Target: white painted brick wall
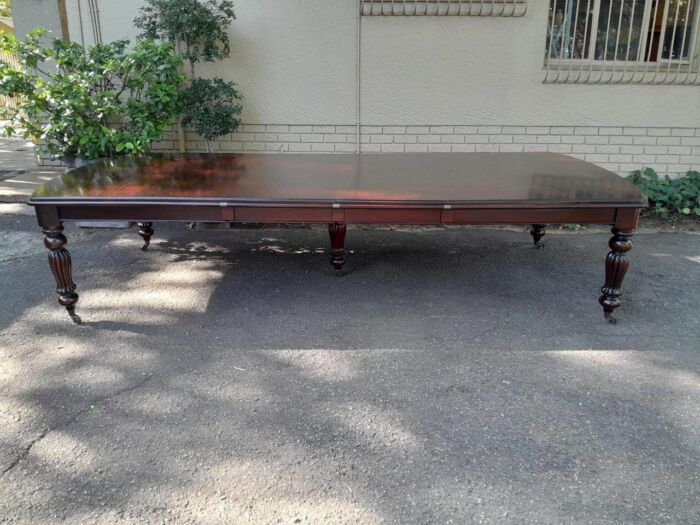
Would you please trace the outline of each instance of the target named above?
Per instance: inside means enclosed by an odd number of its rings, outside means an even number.
[[[393,126],[361,126],[361,149],[362,153],[403,152],[511,152],[533,151],[562,153],[591,162],[622,175],[627,175],[633,170],[650,167],[661,173],[676,177],[692,169],[700,171],[700,128],[560,126],[470,126],[418,125]],[[243,124],[238,132],[211,144],[212,151],[232,152],[298,152],[309,153],[324,152],[351,153],[356,151],[356,126],[315,125]],[[163,141],[155,145],[154,150],[174,150],[178,147],[176,131],[168,131]],[[186,133],[189,151],[207,151],[206,142],[194,134]]]

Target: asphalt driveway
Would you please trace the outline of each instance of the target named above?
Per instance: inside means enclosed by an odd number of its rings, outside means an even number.
[[[75,327],[57,303],[40,233],[33,218],[5,205],[0,226],[0,522],[17,523],[437,523],[700,523],[700,234],[638,234],[618,325],[605,324],[597,299],[609,234],[548,234],[544,250],[535,250],[527,232],[482,229],[396,230],[350,230],[348,275],[336,279],[326,259],[327,232],[311,229],[196,231],[157,224],[151,251],[142,253],[138,233],[66,230],[81,298],[77,309],[87,324]]]

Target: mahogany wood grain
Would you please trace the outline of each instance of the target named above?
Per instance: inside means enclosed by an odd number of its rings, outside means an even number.
[[[628,181],[597,166],[570,157],[546,153],[467,153],[463,154],[300,155],[236,154],[179,154],[109,159],[72,170],[39,187],[30,201],[45,232],[51,268],[57,283],[60,303],[66,307],[74,320],[78,296],[71,276],[71,262],[62,232],[64,221],[124,220],[138,222],[145,249],[151,240],[153,221],[210,222],[301,223],[328,223],[331,240],[331,263],[338,272],[345,262],[346,224],[440,225],[445,224],[530,224],[536,246],[543,236],[545,224],[580,223],[611,224],[614,234],[606,264],[606,280],[600,301],[608,319],[620,303],[621,285],[628,266],[629,237],[646,202],[638,190]]]
[[[100,161],[71,171],[39,188],[33,197],[33,202],[71,199],[91,203],[183,201],[187,202],[272,203],[369,203],[373,204],[462,203],[478,206],[545,205],[585,206],[591,204],[613,207],[643,205],[643,199],[634,186],[618,176],[597,166],[563,155],[547,153],[471,153],[409,154],[374,155],[332,154],[309,155],[299,154],[189,154],[155,155],[148,157],[124,157]]]
[[[602,295],[600,296],[599,301],[604,310],[604,314],[607,320],[614,324],[616,321],[612,315],[615,309],[621,305],[620,298],[622,294],[622,283],[629,267],[629,258],[627,254],[632,248],[631,236],[633,232],[612,228],[613,237],[609,240],[609,245],[611,250],[606,257],[605,266],[605,283],[601,290]]]
[[[75,312],[75,306],[78,301],[79,297],[75,291],[77,285],[73,282],[72,273],[72,262],[70,254],[65,247],[67,240],[64,234],[62,226],[53,226],[42,229],[45,236],[44,243],[46,248],[50,250],[48,257],[49,265],[56,283],[56,289],[59,304],[65,307],[72,320],[77,324],[81,324],[81,319]]]
[[[546,224],[533,224],[530,232],[533,238],[534,242],[536,248],[540,248],[544,245],[541,242],[541,240],[544,236],[546,232]]]
[[[338,274],[341,272],[342,268],[346,261],[345,243],[346,231],[346,225],[343,223],[338,223],[337,222],[329,224],[329,233],[331,244],[331,256],[330,263]]]
[[[154,231],[152,227],[154,223],[150,222],[138,222],[139,229],[138,234],[142,237],[144,241],[144,245],[142,246],[142,250],[145,251],[147,250],[150,244],[151,236],[153,235]]]

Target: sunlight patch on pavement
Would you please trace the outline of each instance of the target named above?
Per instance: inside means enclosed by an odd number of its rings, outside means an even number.
[[[43,255],[42,260],[45,260],[47,250],[43,245],[41,233],[37,229],[37,233],[20,232],[8,231],[0,232],[0,262],[12,261],[24,257],[35,254],[39,256]]]
[[[82,293],[77,311],[88,322],[101,320],[107,312],[111,319],[143,325],[150,325],[179,322],[186,313],[203,313],[207,311],[211,297],[217,284],[225,274],[216,261],[199,260],[181,264],[173,264],[165,265],[157,271],[141,272],[129,281],[116,286],[112,282],[105,288],[91,289]]]
[[[414,453],[422,449],[420,440],[411,432],[402,425],[399,411],[384,410],[372,405],[363,403],[345,403],[339,405],[334,409],[336,421],[354,433],[357,439],[361,441],[363,446],[371,450],[380,449],[391,453],[410,452]]]
[[[139,392],[120,401],[120,407],[129,411],[130,417],[136,417],[136,413],[148,417],[155,417],[170,416],[182,413],[187,411],[194,401],[192,393],[185,393],[184,391],[164,390],[162,387],[155,391],[150,389],[142,388]]]
[[[297,368],[307,377],[319,379],[330,382],[338,382],[351,380],[357,375],[356,368],[357,363],[353,358],[353,352],[336,351],[324,349],[288,349],[286,350],[261,350],[260,353],[278,361]]]
[[[603,350],[557,350],[546,352],[550,356],[592,366],[622,365],[625,359],[622,352],[633,352],[633,349],[608,349]]]
[[[0,203],[0,215],[6,214],[9,215],[27,215],[34,216],[35,212],[34,208],[24,203]],[[39,232],[39,227],[37,224],[37,232]]]
[[[31,408],[21,404],[12,398],[0,395],[0,446],[5,446],[2,444],[12,442],[16,437],[25,423],[23,422],[27,419],[31,420],[33,416]]]
[[[0,344],[0,396],[4,392],[14,392],[8,398],[14,406],[21,404],[24,396],[33,401],[37,391],[78,389],[85,395],[102,395],[105,391],[126,384],[157,358],[156,353],[139,343],[140,336],[122,332],[120,344],[105,346],[98,333],[94,332],[88,327],[75,327],[64,313],[56,323],[57,329],[79,331],[74,338],[65,334],[54,336],[49,345],[42,341],[30,342],[20,347],[11,348]],[[37,316],[44,319],[47,314],[42,313]],[[31,322],[25,319],[25,325]]]
[[[286,459],[278,458],[229,460],[214,466],[199,479],[178,490],[168,498],[175,505],[184,498],[188,501],[186,514],[197,517],[198,521],[209,523],[379,523],[384,522],[380,515],[359,500],[357,493],[350,488],[337,487],[334,474],[338,465],[330,464],[290,468],[290,458],[298,457],[300,452],[288,451]],[[324,476],[334,489],[330,491],[318,491],[318,482],[309,475],[314,472],[327,472]],[[221,480],[228,480],[223,486]]]
[[[321,247],[311,248],[307,247],[291,248],[287,248],[277,245],[263,245],[251,249],[252,252],[266,252],[282,254],[298,255],[316,253],[325,253],[325,248]]]
[[[86,362],[82,366],[69,370],[62,374],[63,378],[66,383],[80,388],[91,387],[101,387],[118,386],[128,379],[123,372],[117,370],[112,367],[103,365],[91,364]]]
[[[660,375],[663,379],[662,383],[680,392],[695,395],[700,394],[700,374],[689,370],[676,367],[671,364],[667,365],[648,353],[631,350],[575,350],[571,351],[556,351],[546,352],[549,356],[592,369],[596,368],[603,371],[613,379],[624,381],[629,381],[632,377],[638,387],[646,379],[650,383],[657,382]]]
[[[30,453],[41,463],[42,469],[53,469],[62,473],[69,473],[74,477],[87,474],[94,477],[96,457],[87,444],[62,430],[54,430],[32,448]]]
[[[4,382],[4,378],[6,378],[17,373],[17,366],[16,362],[6,357],[3,351],[0,355],[2,359],[0,362],[0,387]]]
[[[122,230],[126,232],[132,231],[135,236],[132,238],[125,235],[121,236],[109,241],[107,245],[111,247],[120,247],[133,249],[137,244],[142,246],[143,240],[138,236],[137,229],[131,228],[130,230],[128,229]]]
[[[160,249],[158,244],[167,243],[171,243],[165,238],[159,237],[157,228],[151,239],[151,245],[144,255],[147,257],[161,255],[164,251],[169,255],[176,255],[189,254],[193,255],[217,253],[230,253],[229,248],[223,246],[202,241],[193,241],[182,243],[173,243],[165,249]],[[139,227],[135,226],[129,229],[122,229],[123,234],[109,241],[107,245],[111,247],[124,248],[133,250],[136,246],[140,246],[144,243],[138,232]]]
[[[695,438],[700,427],[700,413],[698,409],[698,399],[700,399],[700,375],[684,366],[673,362],[661,352],[645,352],[626,350],[582,350],[580,351],[556,351],[545,353],[561,362],[586,368],[585,374],[592,372],[598,375],[593,391],[599,396],[628,400],[642,395],[645,400],[645,410],[663,415],[676,430],[684,429],[678,434],[683,436],[684,443],[690,449],[700,453],[700,442]]]
[[[225,382],[215,381],[210,380],[198,382],[193,386],[190,379],[185,375],[168,380],[168,384],[173,387],[188,389],[195,395],[203,398],[207,398],[239,404],[243,403],[246,404],[254,403],[259,400],[265,400],[270,395],[269,391],[253,382],[258,379],[255,375],[251,380],[250,373],[246,369],[238,370],[236,366]],[[210,372],[206,369],[203,373],[206,377],[210,377]]]

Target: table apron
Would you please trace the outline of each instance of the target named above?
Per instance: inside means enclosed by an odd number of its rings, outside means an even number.
[[[422,206],[391,207],[363,206],[336,207],[307,205],[303,206],[256,206],[170,205],[134,204],[120,205],[40,204],[36,203],[36,209],[40,224],[46,226],[57,221],[95,221],[114,220],[147,221],[290,223],[318,223],[341,222],[349,224],[394,224],[417,225],[460,224],[599,223],[604,224],[629,223],[632,227],[636,224],[638,209],[619,207],[589,207],[477,208],[426,207]]]
[[[542,209],[464,209],[452,210],[452,217],[447,213],[451,210],[445,210],[445,215],[443,223],[464,224],[507,224],[524,223],[528,224],[535,223],[551,224],[562,223],[596,223],[613,224],[617,216],[617,209],[613,208],[546,208]]]

